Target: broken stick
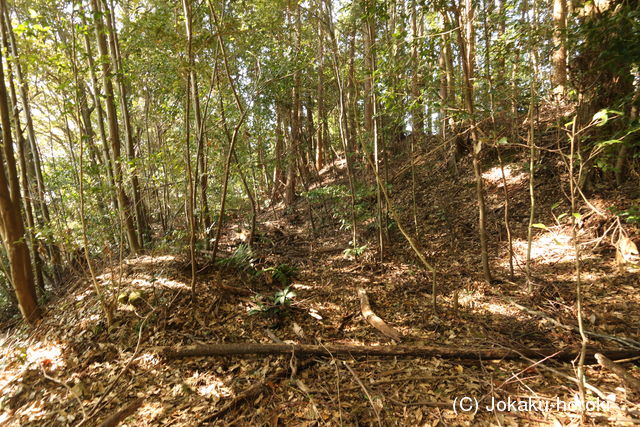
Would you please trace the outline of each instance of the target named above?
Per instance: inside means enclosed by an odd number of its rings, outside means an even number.
[[[617,364],[602,354],[596,352],[595,357],[599,365],[615,374],[619,378],[627,385],[629,389],[636,393],[640,393],[640,380],[635,377],[628,372],[621,366]]]
[[[400,342],[402,337],[399,332],[389,326],[378,316],[371,309],[365,289],[359,287],[358,294],[360,299],[361,311],[363,316],[368,323],[387,337]]]
[[[240,393],[223,405],[219,410],[203,419],[198,423],[201,425],[211,423],[223,416],[244,402],[256,397],[264,390],[268,388],[268,384],[276,383],[277,381],[285,378],[290,371],[289,367],[279,369],[274,373]],[[299,371],[306,368],[311,365],[315,361],[307,361],[296,368]]]
[[[100,427],[116,427],[129,416],[134,414],[138,409],[143,404],[144,400],[143,398],[137,398],[125,407],[109,417],[100,424]]]

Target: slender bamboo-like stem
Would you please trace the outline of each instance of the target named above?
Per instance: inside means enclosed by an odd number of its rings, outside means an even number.
[[[80,218],[82,230],[83,247],[83,252],[85,257],[93,285],[100,304],[104,312],[107,328],[111,327],[113,315],[112,307],[107,303],[106,298],[97,280],[95,271],[89,250],[89,241],[87,233],[87,227],[85,213],[84,182],[84,135],[81,129],[79,141],[79,159],[78,176],[80,203]],[[76,51],[76,35],[74,30],[72,33],[72,57],[74,73],[74,82],[78,88],[79,82],[77,70]],[[80,101],[76,102],[76,108],[79,109]],[[77,90],[75,95],[78,96]]]
[[[586,394],[584,365],[588,340],[584,327],[583,316],[583,301],[581,275],[581,268],[580,251],[577,234],[577,228],[576,221],[578,214],[576,207],[576,187],[574,179],[574,167],[576,143],[577,134],[576,129],[577,116],[573,121],[569,137],[570,141],[569,170],[569,179],[571,206],[571,225],[573,245],[575,254],[576,295],[576,304],[578,327],[581,338],[581,349],[577,367],[577,375],[581,404],[584,412],[586,401]]]
[[[505,203],[504,214],[505,230],[506,230],[509,252],[509,257],[510,279],[513,280],[514,278],[514,257],[513,242],[510,224],[510,207],[509,194],[507,182],[505,175],[504,168],[504,163],[502,157],[500,148],[496,145],[497,154],[500,166],[501,172],[501,177],[503,185],[503,190]]]
[[[187,217],[189,225],[189,248],[191,268],[191,295],[193,307],[195,307],[196,297],[196,274],[195,239],[196,236],[194,212],[195,193],[191,161],[190,138],[190,121],[191,97],[187,95],[186,99],[185,116],[185,125],[186,139],[185,150],[187,169],[188,190]],[[185,26],[187,37],[188,62],[189,70],[187,74],[187,80],[186,89],[188,94],[191,87],[191,79],[192,75],[191,70],[193,66],[192,35],[192,21],[191,8],[188,0],[183,0],[183,7],[185,15]]]
[[[535,160],[536,156],[535,131],[536,86],[537,84],[536,78],[537,70],[537,52],[534,46],[531,50],[532,66],[532,73],[530,101],[528,114],[529,126],[528,138],[529,150],[529,185],[530,207],[527,240],[526,272],[527,284],[527,289],[530,294],[533,290],[533,286],[531,274],[531,258],[533,231],[533,226],[535,218],[535,209],[536,205],[535,192]],[[533,27],[537,28],[537,2],[534,0],[533,5]]]
[[[335,31],[331,18],[332,14],[330,1],[326,1],[327,12],[326,13],[330,27],[328,34],[332,42],[332,52],[333,66],[339,93],[339,126],[340,138],[344,152],[350,191],[351,210],[352,236],[351,246],[355,249],[357,246],[357,240],[358,236],[357,227],[356,208],[355,179],[353,174],[351,152],[346,130],[347,122],[344,94],[344,82],[341,76],[338,59],[338,49]]]

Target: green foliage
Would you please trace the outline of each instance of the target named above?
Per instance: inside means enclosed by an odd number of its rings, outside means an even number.
[[[365,252],[368,247],[368,245],[364,244],[366,245],[353,247],[348,248],[343,251],[343,255],[346,257],[352,257],[356,258],[360,256]]]
[[[274,304],[277,306],[287,306],[291,304],[296,294],[293,290],[290,289],[290,286],[288,286],[283,289],[277,292],[274,297]]]
[[[271,274],[271,277],[276,280],[282,285],[285,286],[289,285],[298,273],[298,269],[296,267],[285,264],[281,264],[275,267],[270,267],[262,270],[263,273]]]
[[[264,301],[263,296],[257,296],[255,299],[256,307],[250,310],[249,315],[261,314],[276,315],[282,315],[286,313],[286,309],[291,306],[296,295],[296,293],[292,290],[290,286],[286,286],[286,287],[276,292],[272,298],[268,301]]]
[[[329,206],[331,218],[337,221],[341,230],[350,230],[352,226],[352,222],[351,213],[352,209],[350,192],[347,186],[343,185],[329,185],[329,186],[313,189],[303,194],[311,203],[321,203],[325,206]],[[356,188],[356,201],[355,205],[356,221],[362,223],[373,218],[373,212],[371,208],[375,201],[375,185],[359,184]]]
[[[255,272],[255,260],[253,252],[250,246],[246,244],[240,244],[231,256],[227,258],[218,259],[217,264],[223,267],[230,268],[245,272]]]
[[[620,209],[615,207],[609,208],[613,213],[623,219],[625,222],[633,224],[640,225],[640,207],[636,205],[633,205],[625,209]]]

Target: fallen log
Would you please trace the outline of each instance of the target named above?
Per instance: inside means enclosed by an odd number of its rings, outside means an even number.
[[[397,341],[401,341],[401,334],[396,330],[389,326],[378,316],[371,309],[365,289],[359,287],[358,294],[360,301],[362,315],[368,323],[387,337]]]
[[[559,350],[554,348],[538,349],[515,349],[493,348],[482,349],[474,348],[462,348],[439,346],[370,346],[326,344],[322,345],[298,344],[284,344],[234,343],[218,343],[212,344],[171,347],[160,347],[160,352],[166,359],[175,359],[191,357],[206,357],[244,355],[267,355],[290,354],[295,353],[297,357],[310,356],[351,356],[409,357],[424,358],[437,357],[447,359],[472,360],[515,360],[523,357],[536,358],[550,357],[554,360],[566,362],[578,358],[580,349],[571,347]],[[589,363],[593,361],[595,352],[604,354],[611,359],[618,359],[639,356],[640,350],[620,350],[588,349],[586,359]]]

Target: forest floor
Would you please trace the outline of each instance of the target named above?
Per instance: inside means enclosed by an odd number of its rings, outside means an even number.
[[[347,183],[339,162],[325,169],[307,197],[300,197],[293,209],[271,208],[261,214],[252,253],[237,249],[248,233],[241,220],[229,230],[222,249],[229,262],[202,267],[197,278],[197,303],[192,311],[189,264],[183,254],[154,253],[121,261],[105,259],[97,280],[111,301],[119,297],[111,327],[107,329],[93,283],[86,277],[79,277],[45,307],[45,317],[34,329],[16,326],[1,333],[0,425],[95,425],[141,397],[143,403],[127,421],[127,425],[199,425],[248,388],[265,382],[259,392],[210,422],[222,425],[523,425],[568,424],[629,425],[640,422],[640,398],[613,374],[592,363],[586,369],[588,382],[613,401],[603,401],[582,421],[576,408],[555,408],[556,399],[570,404],[577,394],[577,385],[565,376],[575,377],[574,365],[547,360],[540,364],[525,360],[450,360],[442,358],[388,357],[317,357],[309,367],[289,356],[202,357],[168,360],[159,353],[160,347],[210,343],[271,343],[279,341],[307,344],[393,345],[361,316],[357,289],[365,288],[375,314],[402,334],[401,345],[477,348],[562,348],[579,345],[580,335],[515,306],[509,299],[569,326],[576,326],[573,246],[568,218],[555,219],[569,207],[558,183],[567,181],[562,166],[543,158],[538,173],[536,221],[547,226],[536,230],[533,248],[533,294],[527,293],[524,269],[529,200],[526,166],[517,156],[504,153],[516,258],[514,279],[509,279],[509,254],[503,224],[504,197],[500,169],[492,158],[484,159],[491,260],[496,280],[491,286],[482,280],[479,256],[473,178],[466,160],[460,163],[461,176],[453,183],[436,155],[421,153],[415,157],[418,238],[437,271],[438,312],[431,308],[431,277],[421,268],[396,227],[392,227],[384,262],[377,260],[374,218],[361,218],[361,233],[367,246],[357,259],[343,251],[349,247],[348,199],[325,190],[346,188]],[[631,267],[619,272],[609,235],[598,239],[615,222],[607,208],[628,204],[619,193],[606,193],[589,199],[601,215],[585,207],[580,221],[586,328],[602,334],[637,340],[640,335],[640,280]],[[412,183],[406,155],[400,153],[389,167],[392,192],[408,229],[412,223]],[[530,411],[487,411],[492,402],[530,398],[539,404]],[[454,412],[451,402],[466,396],[481,402],[478,412]],[[609,339],[590,339],[594,348],[625,348]],[[297,375],[276,379],[273,372],[297,364]],[[360,194],[360,202],[373,212],[375,193]],[[622,365],[640,380],[638,361]],[[283,288],[289,278],[293,279],[288,294]],[[589,392],[592,403],[599,398]]]

